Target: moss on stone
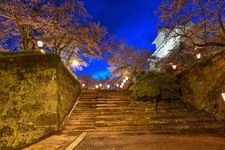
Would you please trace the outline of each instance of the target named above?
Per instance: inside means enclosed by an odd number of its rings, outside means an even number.
[[[0,136],[0,149],[8,149],[17,148],[33,142],[43,136],[57,130],[65,117],[73,106],[80,93],[80,85],[75,76],[64,66],[59,57],[53,54],[48,54],[44,55],[38,52],[27,51],[27,52],[12,53],[12,52],[0,53],[0,99],[1,103],[0,108],[0,130],[4,127],[10,127],[11,130],[7,129],[5,133],[2,131],[1,135],[8,135],[6,136]],[[12,134],[8,131],[13,131]]]
[[[201,61],[199,64],[194,66],[188,70],[186,70],[178,75],[178,77],[180,80],[181,87],[182,91],[182,100],[183,100],[189,103],[195,107],[201,110],[203,109],[204,110],[215,115],[216,118],[220,120],[225,120],[225,115],[222,113],[225,111],[224,102],[221,96],[221,92],[225,91],[225,57],[225,51],[224,51],[219,54],[209,58]]]

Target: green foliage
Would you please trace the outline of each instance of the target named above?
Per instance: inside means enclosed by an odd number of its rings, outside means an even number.
[[[146,73],[139,74],[137,78],[137,81],[134,86],[133,91],[135,97],[150,97],[166,99],[175,99],[179,97],[179,86],[176,82],[176,77],[167,73],[160,72],[154,71],[150,71]]]

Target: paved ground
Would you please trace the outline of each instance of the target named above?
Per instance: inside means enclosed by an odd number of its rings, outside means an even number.
[[[70,144],[79,136],[77,135],[70,136],[63,134],[59,134],[61,135],[54,135],[47,138],[41,141],[26,148],[23,150],[63,150]]]
[[[225,139],[224,137],[220,137],[205,135],[199,136],[201,135],[159,135],[155,134],[145,135],[133,135],[127,136],[129,135],[107,136],[100,135],[93,133],[89,133],[89,134],[85,139],[79,146],[76,150],[225,150]]]

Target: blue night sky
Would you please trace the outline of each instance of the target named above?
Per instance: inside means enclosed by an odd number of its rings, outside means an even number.
[[[155,51],[155,46],[151,44],[157,35],[157,23],[158,18],[157,13],[157,8],[160,3],[160,0],[155,0],[154,2],[149,0],[84,0],[85,6],[88,12],[92,15],[92,19],[97,22],[104,26],[108,29],[108,32],[113,34],[119,39],[123,39],[129,44],[131,44],[138,48],[148,49],[151,51]],[[89,66],[80,71],[75,72],[79,76],[86,75],[90,75],[97,79],[103,79],[111,74],[107,70],[108,65],[105,59],[93,59],[88,61]]]

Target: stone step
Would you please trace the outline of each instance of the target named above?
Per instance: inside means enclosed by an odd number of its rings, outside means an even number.
[[[220,131],[221,128],[221,132],[224,128],[224,126],[223,124],[211,123],[205,124],[205,123],[203,124],[178,124],[170,125],[166,124],[158,125],[131,125],[115,126],[96,126],[96,130],[107,131],[138,131],[145,130],[149,131],[154,130],[190,130],[195,131],[199,130],[199,132],[206,130],[211,130],[215,132],[216,131]]]
[[[97,100],[97,98],[81,98],[80,97],[79,102],[96,102]]]
[[[85,115],[78,114],[80,115],[72,115],[68,121],[71,120],[92,120],[96,118],[96,116],[92,114],[88,115],[84,114]]]
[[[224,124],[217,123],[216,120],[207,113],[203,111],[191,111],[183,102],[178,100],[168,101],[158,100],[157,111],[156,113],[154,102],[152,100],[148,101],[138,101],[134,99],[129,97],[129,93],[125,92],[111,91],[100,91],[96,92],[92,91],[90,92],[82,92],[82,95],[75,109],[64,128],[63,133],[70,134],[72,135],[78,132],[84,132],[111,133],[115,132],[125,134],[138,134],[161,133],[212,133],[217,132],[224,129]]]
[[[120,103],[118,104],[124,103],[131,104],[136,102],[134,101],[130,101],[122,99],[118,100],[101,100],[97,99],[96,103],[102,104],[103,103],[107,104],[108,103]]]
[[[170,110],[157,110],[157,113],[155,109],[151,109],[145,110],[141,109],[137,110],[139,109],[134,109],[134,111],[131,107],[131,109],[98,109],[94,110],[97,111],[94,113],[99,114],[109,114],[111,115],[116,114],[114,115],[119,114],[117,115],[125,113],[130,114],[140,114],[138,115],[150,114],[148,115],[157,114],[159,116],[164,115],[173,116],[182,114],[187,115],[196,115],[193,113],[188,112],[190,111],[184,110],[180,111],[180,110],[175,111],[175,109],[172,113]],[[74,113],[85,111],[86,110],[80,110],[75,112]]]
[[[78,104],[77,107],[76,109],[75,107],[75,110],[86,109],[96,109],[96,106],[94,105],[82,105]]]
[[[73,127],[84,125],[94,125],[96,121],[94,120],[83,120],[81,121],[68,121],[65,126],[75,126]]]
[[[121,126],[128,125],[132,126],[141,125],[173,125],[186,124],[191,125],[198,124],[200,125],[205,124],[212,125],[210,124],[214,124],[217,122],[210,121],[188,120],[171,120],[173,119],[169,120],[168,119],[166,120],[122,120],[118,121],[114,120],[115,121],[111,121],[99,120],[95,122],[96,126]]]
[[[197,113],[191,112],[187,110],[158,110],[157,112],[153,109],[140,110],[126,109],[118,109],[117,111],[108,109],[86,109],[82,108],[84,109],[79,108],[81,109],[77,109],[73,112],[71,118],[72,116],[95,115],[117,115],[126,114],[140,116],[148,116],[165,117],[171,117],[188,116],[206,117],[212,117],[206,113]]]
[[[144,111],[151,110],[155,110],[155,107],[148,107],[150,108],[142,107],[134,108],[135,106],[134,107],[126,106],[120,106],[112,107],[114,106],[110,106],[106,107],[96,107],[97,110],[140,110]],[[165,107],[157,107],[157,111],[163,111],[172,110],[170,109],[177,110],[175,109],[182,111],[180,112],[185,111],[190,111],[184,107],[167,107],[169,108]],[[80,110],[81,108],[78,107],[76,110]]]
[[[94,128],[90,129],[92,128],[87,129],[89,128],[81,128],[79,129],[69,129],[71,130],[66,129],[62,131],[63,134],[72,135],[74,135],[78,133],[87,132],[93,132],[97,129]]]
[[[78,105],[96,105],[96,102],[88,101],[80,101],[79,100]]]
[[[167,117],[151,116],[147,115],[143,116],[135,116],[119,115],[106,115],[108,116],[103,115],[99,115],[95,117],[96,121],[102,120],[106,121],[121,120],[135,121],[144,120],[148,121],[155,120],[163,121],[172,120],[188,122],[193,121],[198,121],[200,122],[205,121],[203,122],[211,121],[215,121],[215,119],[210,117],[204,117],[188,116],[174,116],[170,117],[166,116]]]
[[[62,129],[65,131],[83,131],[81,130],[85,131],[90,130],[94,130],[95,128],[96,127],[91,125],[87,125],[85,126],[75,126],[77,127],[71,126],[66,126]]]

